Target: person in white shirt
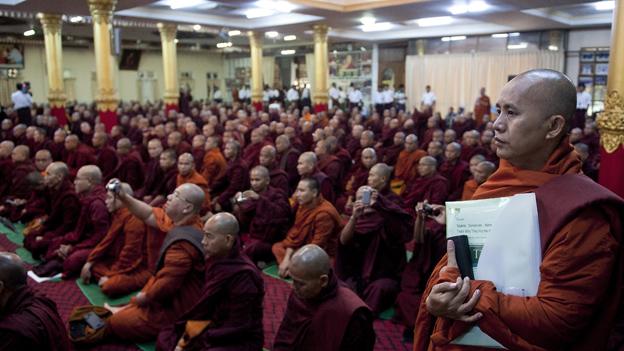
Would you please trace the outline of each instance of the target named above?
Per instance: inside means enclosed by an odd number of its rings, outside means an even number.
[[[349,107],[350,112],[353,108],[358,107],[358,109],[361,105],[362,99],[362,94],[358,87],[354,87],[352,91],[348,93]]]
[[[384,93],[384,88],[386,87],[379,86],[379,88],[373,92],[373,97],[372,97],[374,108],[375,111],[380,115],[382,115],[385,108]]]
[[[215,86],[213,89],[213,94],[212,99],[215,103],[219,104],[223,102],[222,95],[221,91],[220,91],[219,87]]]
[[[436,98],[435,94],[431,91],[431,88],[428,84],[426,87],[426,92],[422,94],[421,101],[421,110],[427,109],[431,109],[433,111],[435,108]]]
[[[346,103],[347,99],[347,93],[341,88],[343,87],[339,87],[339,97],[338,102],[339,100],[339,105],[342,106]]]
[[[245,85],[244,87],[239,90],[239,100],[248,104],[251,97],[251,93],[249,87],[250,86]]]
[[[264,87],[263,94],[263,98],[262,98],[264,106],[268,106],[271,96],[271,91],[268,85],[265,85]]]
[[[402,111],[406,112],[406,95],[404,91],[404,85],[400,85],[398,90],[394,93],[394,98],[396,105],[397,112],[398,111]]]
[[[308,106],[309,107],[311,106],[310,91],[309,84],[306,84],[301,93],[301,103],[302,107]]]
[[[16,91],[12,93],[11,97],[13,104],[13,108],[17,113],[19,118],[20,124],[31,125],[32,115],[31,116],[32,96],[28,92],[28,88],[25,84],[21,83],[17,83],[16,87]]]
[[[269,94],[270,102],[272,102],[276,100],[279,100],[280,94],[279,90],[275,87],[269,90]]]
[[[592,98],[590,94],[586,91],[586,87],[584,83],[580,83],[577,87],[577,102],[575,116],[572,124],[572,128],[579,128],[583,129],[585,126],[585,122],[587,114],[587,111],[590,106],[592,102]]]
[[[340,105],[339,101],[340,99],[340,91],[336,88],[336,84],[332,82],[332,85],[329,90],[330,104],[329,108],[339,107]]]
[[[384,106],[384,110],[389,110],[393,107],[394,99],[394,90],[390,86],[386,85],[382,93],[383,102]]]
[[[297,90],[296,89],[295,85],[292,85],[290,89],[288,91],[286,95],[286,98],[288,102],[288,104],[294,104],[297,106],[298,106],[299,100],[299,94]]]

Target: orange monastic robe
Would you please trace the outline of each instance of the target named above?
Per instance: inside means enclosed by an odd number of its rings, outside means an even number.
[[[191,308],[200,297],[204,281],[204,256],[188,241],[181,240],[173,243],[164,254],[163,265],[147,283],[141,291],[145,296],[147,302],[139,307],[134,297],[127,307],[110,317],[107,321],[107,325],[110,331],[120,339],[136,342],[155,340],[161,329],[172,324],[182,315]],[[169,232],[174,226],[172,221],[161,208],[154,208],[153,213],[159,229],[163,232]],[[192,225],[200,229],[202,225],[201,219],[197,216],[186,225]]]
[[[202,214],[210,211],[211,207],[211,202],[210,191],[208,183],[204,177],[193,169],[188,176],[184,176],[178,173],[176,180],[176,188],[183,184],[189,183],[194,184],[200,187],[204,191],[205,197],[204,202],[202,206],[201,212]]]
[[[141,289],[152,275],[148,268],[148,263],[146,249],[146,226],[141,220],[131,214],[127,208],[121,208],[113,214],[112,223],[105,237],[90,253],[88,261],[93,264],[91,268],[92,275],[97,281],[102,277],[109,278],[101,287],[102,292],[109,296],[123,295]]]
[[[541,280],[536,297],[524,297],[505,295],[497,291],[491,281],[471,281],[470,297],[477,288],[481,291],[481,296],[472,312],[481,312],[484,316],[476,323],[483,331],[511,350],[604,350],[621,298],[622,271],[621,228],[617,228],[620,221],[615,213],[603,212],[599,206],[593,205],[583,208],[569,219],[552,237],[544,249],[540,268]],[[480,199],[510,196],[515,194],[531,192],[558,176],[568,174],[579,174],[582,164],[565,137],[559,148],[555,150],[541,171],[529,171],[516,168],[503,159],[500,168],[477,190],[472,199]],[[448,343],[465,332],[471,325],[444,318],[435,318],[426,311],[426,299],[422,298],[415,328],[414,350],[492,350],[480,348],[451,345]],[[436,284],[455,280],[459,275],[458,268],[441,269],[448,263],[445,255],[432,274],[423,297],[429,296],[432,287]]]
[[[214,148],[207,151],[204,156],[202,165],[201,170],[201,174],[207,182],[208,187],[212,187],[215,182],[225,175],[226,170],[227,166],[227,162],[221,152],[218,148]]]
[[[407,183],[412,181],[419,176],[417,170],[419,160],[428,154],[424,150],[418,149],[410,153],[405,150],[401,151],[398,157],[397,162],[395,168],[395,177]]]
[[[467,200],[471,200],[473,195],[477,189],[478,185],[475,180],[472,178],[470,179],[464,183],[464,186],[461,199],[462,201]]]
[[[272,250],[279,264],[283,261],[287,247],[295,250],[307,244],[315,244],[321,247],[332,257],[334,257],[337,249],[338,237],[343,226],[343,222],[339,214],[332,204],[320,196],[315,203],[305,207],[299,206],[296,212],[295,221],[284,240],[273,245]]]

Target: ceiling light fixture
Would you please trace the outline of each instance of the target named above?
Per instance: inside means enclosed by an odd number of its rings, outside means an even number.
[[[523,43],[515,44],[511,44],[506,47],[511,50],[520,49],[525,49],[529,46],[528,45],[526,42],[521,42]]]
[[[601,1],[593,4],[595,9],[598,11],[606,11],[613,10],[615,7],[615,1]]]
[[[509,34],[505,33],[499,33],[495,34],[492,34],[491,37],[494,38],[505,38],[509,37]]]
[[[228,36],[232,37],[233,36],[237,36],[241,35],[241,31],[239,30],[232,30],[228,32]]]
[[[165,4],[169,6],[173,10],[191,7],[193,7],[204,4],[206,2],[203,0],[168,0],[170,1],[165,1]]]
[[[31,29],[26,31],[22,34],[25,36],[26,36],[26,37],[35,35],[36,33],[34,29]]]
[[[392,29],[394,26],[392,23],[388,22],[378,22],[380,23],[375,23],[372,25],[366,25],[360,26],[361,30],[365,32],[369,32],[384,31]]]
[[[275,14],[275,11],[269,9],[261,8],[251,8],[245,11],[245,15],[248,19],[252,19],[257,18],[269,16]]]
[[[287,1],[281,0],[259,0],[254,3],[256,7],[266,9],[286,13],[290,12],[296,8],[296,6],[292,4]]]
[[[289,49],[291,50],[282,50],[281,53],[283,55],[292,55],[296,53],[297,52],[293,49]]]
[[[268,31],[270,32],[265,32],[265,36],[269,38],[277,38],[279,35],[279,33],[275,31]]]
[[[223,48],[227,48],[232,46],[232,43],[230,42],[220,42],[222,43],[218,43],[217,42],[216,47],[221,49]]]
[[[490,6],[487,2],[476,0],[478,1],[471,1],[470,3],[462,5],[456,5],[449,8],[449,12],[450,12],[454,15],[458,15],[468,13],[468,12],[473,13],[486,11]]]
[[[288,35],[284,36],[283,40],[286,41],[293,41],[297,39],[298,38],[294,35]]]
[[[366,51],[366,48],[362,46],[361,48],[360,46],[360,50],[364,52]]]
[[[70,17],[70,22],[73,23],[78,23],[83,21],[85,19],[81,16],[74,16]]]
[[[193,30],[198,31],[200,31],[202,27],[200,26],[202,25],[197,24],[195,25],[193,25]]]
[[[453,22],[453,18],[449,16],[441,16],[439,17],[433,17],[423,18],[417,19],[412,22],[414,22],[419,26],[421,27],[438,26],[451,24]]]
[[[559,50],[558,46],[553,45],[549,45],[548,48],[548,50],[553,51],[557,51]]]
[[[376,23],[376,19],[373,17],[368,16],[360,19],[360,23],[361,21],[362,25],[369,26],[373,25]]]
[[[441,41],[445,42],[452,41],[459,41],[464,40],[468,37],[464,36],[453,36],[449,37],[443,37],[442,36]]]
[[[512,37],[519,37],[520,35],[520,33],[518,32],[512,32],[514,33],[509,33],[509,36]]]

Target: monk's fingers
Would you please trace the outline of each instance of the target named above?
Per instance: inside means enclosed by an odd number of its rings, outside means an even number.
[[[447,267],[456,268],[458,268],[458,265],[456,259],[454,242],[451,240],[447,240],[447,258],[448,256],[447,263]]]
[[[458,317],[456,318],[455,319],[465,323],[474,323],[481,319],[483,316],[484,315],[480,312],[477,312],[477,313],[470,315],[466,314]]]
[[[459,306],[460,305],[465,301],[467,297],[470,292],[470,280],[467,276],[465,278],[461,280],[461,286],[459,290],[455,296],[453,297],[452,302],[455,306]]]
[[[464,303],[458,308],[458,312],[463,313],[467,313],[473,310],[476,305],[478,302],[481,295],[480,290],[477,289],[470,298],[469,300]]]
[[[458,279],[456,282],[445,282],[437,284],[432,287],[431,294],[439,294],[459,290],[461,287],[461,280]]]

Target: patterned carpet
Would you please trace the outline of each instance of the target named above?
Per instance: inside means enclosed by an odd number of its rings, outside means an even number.
[[[265,274],[264,277],[266,293],[264,303],[264,319],[265,345],[268,349],[272,343],[285,311],[286,303],[291,287],[288,283]],[[66,321],[74,307],[90,303],[75,281],[47,282],[38,284],[29,279],[29,284],[36,287],[50,298],[56,302],[61,317]],[[374,325],[377,337],[375,351],[396,350],[406,351],[411,349],[411,345],[402,342],[403,327],[388,320],[377,320]],[[111,342],[97,347],[90,348],[89,350],[110,351],[141,350],[135,345]],[[0,250],[15,252],[21,246],[8,239],[6,235],[0,235]],[[7,228],[2,228],[4,233]]]

